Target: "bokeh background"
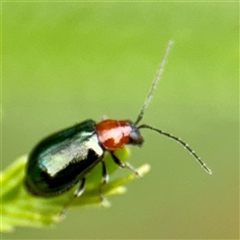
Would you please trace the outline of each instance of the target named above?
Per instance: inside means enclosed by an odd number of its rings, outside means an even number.
[[[98,210],[70,211],[66,220],[59,224],[53,229],[36,229],[18,228],[13,234],[4,234],[3,239],[69,239],[110,238],[205,239],[238,239],[239,227],[239,137],[238,100],[239,3],[202,2],[202,3],[174,2],[128,2],[3,2],[2,7],[2,61],[3,114],[2,169],[10,164],[15,158],[30,151],[37,141],[49,134],[89,118],[100,121],[104,114],[115,119],[135,119],[140,110],[168,41],[172,38],[175,43],[169,57],[165,72],[152,101],[145,114],[143,122],[179,136],[190,144],[213,171],[212,177],[205,173],[188,152],[178,144],[158,134],[143,129],[145,144],[143,148],[132,148],[131,163],[137,167],[144,163],[149,163],[152,167],[151,172],[142,179],[129,184],[127,194],[113,198],[111,208]]]

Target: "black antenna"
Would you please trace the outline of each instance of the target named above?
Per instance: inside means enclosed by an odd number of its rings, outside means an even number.
[[[169,53],[173,44],[173,42],[174,41],[170,40],[166,48],[165,53],[159,67],[157,71],[156,77],[155,77],[150,89],[150,90],[146,98],[143,106],[140,113],[139,114],[135,122],[135,126],[136,125],[140,122],[143,117],[144,113],[148,106],[152,98],[154,90],[155,90],[157,85],[160,80],[164,70],[164,67],[166,63]]]
[[[170,51],[173,44],[173,40],[170,40],[166,48],[165,53],[159,67],[157,71],[156,77],[155,77],[150,89],[150,90],[146,98],[143,106],[135,122],[136,126],[141,120],[152,98],[154,90],[155,90],[157,85],[160,80],[163,73],[166,62]],[[186,149],[187,149],[204,169],[207,173],[212,174],[212,172],[200,158],[193,150],[194,149],[190,148],[188,144],[179,138],[169,133],[167,133],[159,129],[150,126],[145,124],[143,124],[136,128],[139,128],[137,129],[144,128],[149,129],[159,133],[178,142],[179,143]]]
[[[188,144],[179,138],[169,133],[167,133],[163,131],[150,126],[145,124],[143,124],[139,126],[138,129],[142,128],[146,128],[155,131],[176,141],[182,145],[183,145],[183,147],[189,151],[198,162],[204,169],[207,173],[212,174],[212,172],[200,158]]]

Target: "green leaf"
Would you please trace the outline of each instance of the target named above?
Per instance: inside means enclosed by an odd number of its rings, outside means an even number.
[[[73,194],[77,186],[69,191],[59,196],[45,199],[45,198],[34,197],[25,190],[23,183],[25,171],[25,167],[27,160],[27,156],[25,155],[17,159],[4,171],[0,173],[1,191],[1,218],[0,231],[5,232],[13,231],[16,226],[34,227],[39,228],[53,225],[53,224],[63,220],[63,219],[60,215],[64,205],[73,197]],[[107,199],[102,204],[99,194],[99,185],[101,182],[101,166],[97,166],[88,176],[84,193],[78,198],[71,202],[70,209],[93,208],[107,207],[111,206]],[[136,174],[132,172],[129,174],[119,178],[110,177],[110,181],[106,184],[102,190],[105,197],[113,197],[111,196],[122,194],[126,192],[125,184],[137,178]],[[112,175],[119,167],[114,163],[109,154],[106,154],[105,161],[109,175]],[[115,153],[122,161],[126,161],[129,156],[129,152],[127,148],[124,148]],[[150,165],[146,164],[137,169],[141,175],[143,175],[150,171]]]

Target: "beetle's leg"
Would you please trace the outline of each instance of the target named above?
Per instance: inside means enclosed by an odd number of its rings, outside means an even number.
[[[115,156],[113,152],[110,152],[113,159],[115,163],[121,167],[122,168],[126,168],[134,172],[138,177],[142,177],[140,174],[133,166],[126,162],[126,163],[121,162],[121,160],[116,156]]]
[[[108,118],[108,116],[107,115],[103,115],[102,117],[102,121],[109,119]]]
[[[100,198],[102,203],[103,203],[104,199],[104,194],[103,196],[102,190],[103,186],[107,183],[109,178],[107,172],[106,166],[104,161],[101,161],[102,165],[102,183],[100,184],[99,191]]]
[[[86,179],[84,178],[83,177],[81,184],[78,189],[74,192],[74,198],[78,197],[83,193]]]
[[[79,187],[74,193],[74,194],[66,203],[62,209],[62,211],[60,213],[60,217],[63,218],[65,217],[65,214],[70,205],[74,199],[78,197],[83,193],[85,184],[85,178],[83,178]]]

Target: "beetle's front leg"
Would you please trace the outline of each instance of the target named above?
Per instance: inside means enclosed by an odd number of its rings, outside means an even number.
[[[123,163],[117,156],[115,156],[113,152],[110,152],[113,159],[116,164],[122,168],[126,168],[130,170],[136,174],[137,176],[141,178],[142,177],[140,173],[130,164],[126,162],[127,163]]]

